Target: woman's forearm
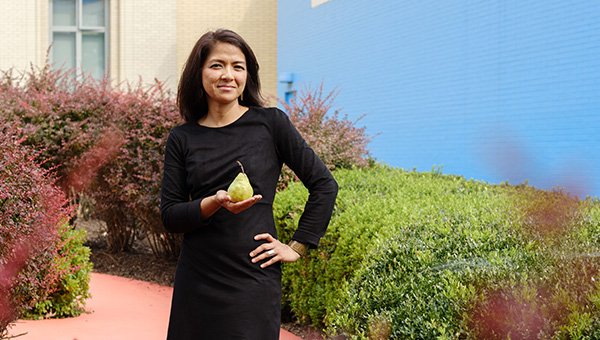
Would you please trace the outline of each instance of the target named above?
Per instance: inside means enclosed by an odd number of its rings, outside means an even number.
[[[202,200],[200,204],[200,208],[201,216],[202,220],[206,220],[210,217],[222,207],[222,205],[218,202],[216,198],[216,194],[211,196],[210,196],[203,199]]]

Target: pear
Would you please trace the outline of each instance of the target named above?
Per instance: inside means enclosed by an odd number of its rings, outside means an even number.
[[[242,172],[238,174],[234,180],[230,185],[227,190],[228,195],[231,197],[231,202],[239,202],[247,199],[253,197],[253,190],[248,178],[241,163],[238,160],[237,162],[241,168]]]

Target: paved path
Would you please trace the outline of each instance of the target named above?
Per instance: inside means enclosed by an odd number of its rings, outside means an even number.
[[[20,320],[10,329],[10,335],[27,334],[15,339],[22,340],[158,340],[162,340],[166,338],[172,288],[151,283],[97,273],[92,273],[90,285],[91,298],[86,303],[86,310],[90,311],[76,318],[40,320],[38,321]],[[282,329],[279,340],[300,340],[302,339]]]

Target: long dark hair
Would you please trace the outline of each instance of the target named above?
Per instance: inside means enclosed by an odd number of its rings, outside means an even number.
[[[215,45],[219,42],[228,43],[238,47],[244,53],[246,60],[247,76],[246,85],[242,95],[239,99],[240,105],[247,106],[264,106],[264,101],[260,92],[259,65],[253,51],[241,36],[230,30],[220,29],[213,32],[207,32],[197,41],[190,54],[185,64],[178,87],[177,102],[181,115],[186,122],[199,119],[208,113],[208,107],[206,95],[202,83],[202,69],[205,62]]]

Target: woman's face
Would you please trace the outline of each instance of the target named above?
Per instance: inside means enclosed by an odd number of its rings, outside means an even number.
[[[214,47],[204,63],[202,71],[202,83],[208,98],[209,107],[213,104],[229,104],[237,99],[243,93],[246,83],[247,76],[246,59],[241,49],[234,45],[222,42],[218,42]]]

